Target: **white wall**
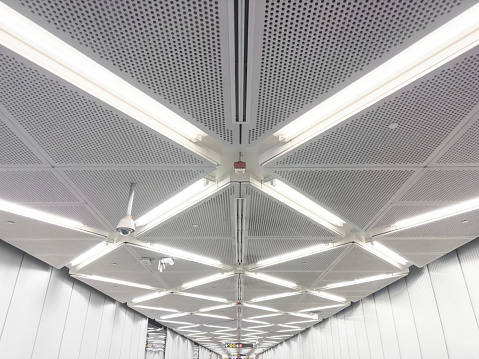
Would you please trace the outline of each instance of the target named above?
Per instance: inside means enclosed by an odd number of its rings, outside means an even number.
[[[70,277],[66,271],[55,269],[0,240],[0,358],[17,359],[125,359],[143,359],[145,354],[147,319],[143,316],[84,284]]]
[[[412,268],[409,275],[378,292],[356,303],[310,329],[265,352],[259,359],[287,358],[294,359],[394,359],[398,358],[407,359],[475,359],[479,357],[479,239],[472,242],[420,269]]]

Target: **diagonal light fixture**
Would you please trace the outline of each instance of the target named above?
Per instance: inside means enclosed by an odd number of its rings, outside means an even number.
[[[171,292],[163,291],[165,292],[156,292],[146,295],[134,298],[131,302],[134,304],[135,304],[147,301],[165,296],[171,294]]]
[[[312,295],[326,299],[333,301],[342,303],[346,303],[347,302],[345,298],[338,296],[322,291],[309,291],[308,293]]]
[[[473,6],[461,14],[440,27],[350,85],[327,99],[278,131],[274,135],[282,141],[289,142],[263,153],[260,157],[260,163],[264,165],[291,150],[301,145],[366,108],[467,51],[477,45],[479,41],[479,4]]]
[[[264,193],[283,203],[298,212],[304,215],[322,226],[339,235],[344,236],[345,234],[344,229],[342,228],[345,223],[342,219],[335,215],[304,195],[283,182],[276,179],[264,182],[260,182],[253,178],[251,178],[249,183]]]
[[[348,303],[332,305],[323,306],[311,308],[300,310],[300,312],[311,312],[323,310],[347,306],[351,303],[348,302]]]
[[[287,293],[282,293],[266,296],[254,298],[249,301],[249,302],[254,303],[259,302],[272,300],[282,298],[297,295],[301,294],[298,292],[285,292]]]
[[[83,279],[98,281],[121,285],[126,286],[138,288],[151,290],[155,290],[159,289],[148,285],[147,285],[126,281],[95,275],[89,275],[72,273],[71,276],[76,278]]]
[[[296,283],[278,278],[268,275],[261,273],[245,272],[245,275],[249,277],[253,278],[266,282],[275,284],[281,286],[293,289],[299,289],[299,287]]]
[[[212,301],[227,303],[231,303],[229,300],[222,298],[211,296],[197,294],[184,292],[178,292],[174,294],[185,296]]]
[[[401,277],[407,275],[407,272],[400,272],[402,273],[397,273],[383,274],[367,277],[356,279],[355,280],[336,283],[330,284],[320,288],[324,290],[338,288],[360,284],[389,279]]]
[[[115,74],[22,15],[0,2],[0,43],[24,57],[83,90],[181,145],[216,164],[220,163],[220,155],[209,149],[194,142],[200,141],[206,134],[195,126]]]
[[[162,203],[158,206],[142,216],[135,221],[135,225],[139,227],[137,231],[137,235],[143,234],[170,218],[219,191],[226,182],[219,184],[215,181],[211,181],[207,179],[201,179]]]
[[[42,211],[28,207],[22,206],[8,201],[0,200],[0,211],[2,211],[25,217],[50,224],[85,233],[102,237],[107,238],[109,233],[105,231],[86,226],[78,221],[55,215]]]
[[[192,288],[206,284],[224,279],[228,278],[234,275],[236,273],[234,272],[229,272],[227,273],[221,273],[206,277],[200,279],[185,283],[181,285],[181,289],[188,289]]]

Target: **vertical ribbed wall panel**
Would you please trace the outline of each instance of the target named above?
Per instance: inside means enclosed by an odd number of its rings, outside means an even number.
[[[412,309],[410,303],[405,279],[403,278],[388,287],[392,311],[396,330],[397,340],[402,358],[421,358],[421,353],[415,324]]]
[[[374,294],[375,304],[379,328],[381,335],[382,345],[385,359],[400,359],[399,348],[395,326],[389,296],[388,289],[385,288]]]
[[[134,354],[123,356],[132,359],[143,359],[145,354],[147,319],[140,314],[115,302],[101,293],[70,277],[66,270],[57,270],[5,243],[0,240],[0,358],[21,359],[67,358],[72,359],[82,358],[94,359],[104,359],[109,357],[112,333],[118,334],[118,342]],[[116,306],[124,313],[123,320],[128,316],[129,323],[123,326],[130,328],[127,333],[114,327],[115,311]],[[127,340],[126,337],[136,339]]]
[[[442,257],[422,268],[411,267],[409,275],[370,296],[365,298],[315,326],[295,336],[258,356],[257,359],[283,358],[302,359],[334,359],[338,358],[363,359],[451,359],[479,358],[479,263],[479,238],[462,247]]]
[[[429,270],[444,331],[448,353],[450,358],[479,358],[479,331],[460,265],[456,252],[452,252],[429,264]]]

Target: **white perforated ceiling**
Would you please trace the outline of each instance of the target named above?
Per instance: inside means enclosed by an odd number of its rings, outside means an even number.
[[[208,0],[192,2],[178,0],[158,1],[2,1],[208,134],[199,142],[181,141],[160,126],[149,125],[98,99],[93,91],[87,92],[0,44],[0,238],[54,266],[67,267],[84,282],[194,340],[197,332],[210,338],[216,344],[257,340],[257,351],[272,346],[267,340],[282,340],[310,326],[406,275],[411,265],[422,266],[479,236],[479,209],[396,232],[396,222],[479,197],[478,110],[479,48],[472,48],[393,93],[296,147],[294,141],[279,148],[275,132],[473,5],[472,1],[376,2],[294,2],[283,0],[258,0],[236,8],[233,1]],[[130,183],[136,183],[132,214],[134,221],[159,205],[159,222],[140,235],[122,237],[114,230],[119,220],[126,215]],[[81,222],[89,228],[76,231],[13,214],[9,202]],[[93,232],[109,231],[107,248],[88,264],[72,265],[71,261],[104,239]],[[373,239],[406,259],[403,265],[369,244]],[[234,175],[233,162],[241,159],[247,163],[246,175]],[[205,196],[181,192],[204,183]],[[261,167],[258,157],[275,152],[274,160]],[[282,193],[278,182],[297,191]],[[159,262],[175,259],[159,272]],[[293,331],[285,332],[291,322],[300,322]],[[177,200],[182,210],[166,208]],[[325,209],[339,218],[322,217]],[[183,330],[194,324],[195,333]]]

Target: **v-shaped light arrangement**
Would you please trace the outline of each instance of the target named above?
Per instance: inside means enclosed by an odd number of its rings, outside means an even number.
[[[407,272],[408,261],[373,239],[385,234],[415,227],[467,212],[479,209],[479,198],[474,199],[399,221],[391,226],[370,232],[371,242],[352,240],[364,249],[398,268],[397,272],[389,273],[329,284],[319,288],[305,288],[293,282],[257,271],[269,267],[332,250],[348,243],[344,220],[285,183],[276,179],[262,181],[250,176],[245,182],[304,216],[342,237],[337,243],[319,244],[258,261],[246,267],[222,263],[221,261],[160,244],[150,244],[131,236],[124,237],[86,226],[79,222],[6,201],[0,199],[0,211],[6,212],[103,238],[101,242],[76,258],[70,264],[74,277],[148,290],[152,292],[132,299],[129,303],[132,307],[171,313],[159,316],[160,322],[183,325],[176,330],[190,333],[191,337],[203,335],[198,325],[175,319],[190,315],[207,317],[220,320],[233,320],[238,318],[209,313],[236,307],[265,311],[265,314],[238,319],[257,325],[241,331],[253,331],[243,337],[258,335],[273,325],[267,319],[286,314],[302,319],[279,325],[282,329],[276,333],[295,333],[303,328],[294,324],[315,323],[322,319],[318,313],[324,310],[347,307],[351,302],[334,293],[334,289],[405,276]],[[194,125],[50,33],[0,2],[0,43],[33,62],[119,110],[171,140],[217,165],[221,165],[221,155],[201,143],[206,134]],[[259,163],[264,165],[344,121],[360,111],[473,47],[479,42],[479,5],[475,5],[388,61],[276,132],[274,136],[285,142],[268,150],[259,156]],[[78,271],[124,245],[131,246],[219,269],[224,272],[187,282],[176,288],[157,288],[142,284],[91,274],[83,274]],[[206,178],[196,182],[137,219],[135,236],[144,234],[162,223],[210,197],[232,182],[228,179],[216,180]],[[224,298],[188,292],[193,288],[236,276],[243,276],[289,289],[283,292],[235,302]],[[193,312],[180,312],[175,309],[140,304],[169,295],[185,296],[219,303]],[[306,294],[329,300],[334,304],[317,306],[290,313],[286,313],[261,303]],[[229,333],[238,329],[212,325],[223,340],[233,339]],[[293,334],[276,334],[263,339],[264,344],[274,345]],[[210,337],[198,337],[198,341],[208,341]]]

